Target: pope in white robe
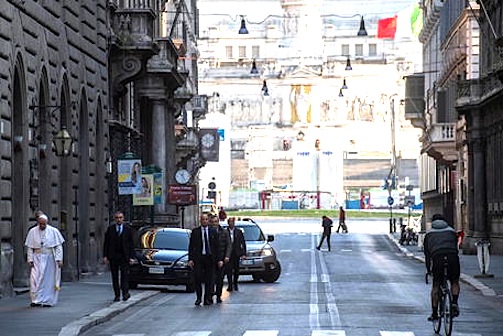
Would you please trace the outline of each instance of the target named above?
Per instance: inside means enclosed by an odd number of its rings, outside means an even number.
[[[27,260],[31,267],[30,280],[30,294],[32,307],[39,306],[49,307],[57,304],[61,281],[61,268],[63,265],[63,247],[64,239],[59,230],[48,224],[48,217],[44,214],[37,216],[37,225],[30,229],[25,240],[25,245],[27,248]]]

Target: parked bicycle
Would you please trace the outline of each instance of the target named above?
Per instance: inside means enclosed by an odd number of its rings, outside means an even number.
[[[444,256],[443,261],[444,277],[443,275],[442,281],[439,288],[439,297],[438,312],[437,314],[438,318],[432,319],[433,329],[436,334],[439,334],[443,323],[444,328],[445,336],[451,336],[453,325],[453,319],[454,317],[452,305],[452,295],[449,283],[447,279],[448,269],[448,261],[447,256]],[[428,279],[429,273],[426,273],[425,278],[426,283],[428,284]]]

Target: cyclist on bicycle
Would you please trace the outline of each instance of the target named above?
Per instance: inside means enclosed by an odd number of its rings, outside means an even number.
[[[428,318],[429,322],[438,318],[437,310],[439,302],[439,288],[444,276],[444,265],[443,260],[446,255],[448,263],[447,274],[447,279],[451,282],[452,300],[452,315],[455,317],[459,315],[458,299],[460,290],[459,282],[460,274],[460,266],[458,254],[457,235],[454,229],[448,224],[443,216],[439,214],[435,214],[432,218],[432,227],[427,232],[424,239],[424,250],[426,266],[428,274],[433,274],[433,282],[431,292],[431,297],[432,315]]]

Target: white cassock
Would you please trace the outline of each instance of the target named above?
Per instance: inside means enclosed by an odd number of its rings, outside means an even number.
[[[58,266],[57,261],[63,261],[63,247],[64,239],[59,230],[51,225],[47,224],[45,230],[41,230],[38,225],[30,229],[25,241],[25,245],[28,249],[27,254],[27,262],[33,262],[30,277],[30,294],[32,303],[52,306],[57,304],[61,281],[61,270]]]

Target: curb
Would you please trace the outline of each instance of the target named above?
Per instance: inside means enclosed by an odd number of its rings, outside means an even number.
[[[496,292],[491,288],[487,286],[472,276],[462,273],[460,275],[460,280],[465,283],[480,291],[484,296],[497,296]],[[395,244],[406,257],[412,257],[420,262],[425,263],[424,257],[416,255],[408,250],[407,248],[400,245],[398,241],[392,234],[388,234],[389,239],[395,243]]]
[[[144,291],[137,294],[131,296],[131,297],[128,301],[114,302],[110,306],[85,316],[62,327],[58,335],[59,336],[76,336],[88,330],[92,327],[103,323],[110,320],[110,319],[123,312],[130,307],[135,305],[142,301],[150,298],[158,294],[158,291]]]

